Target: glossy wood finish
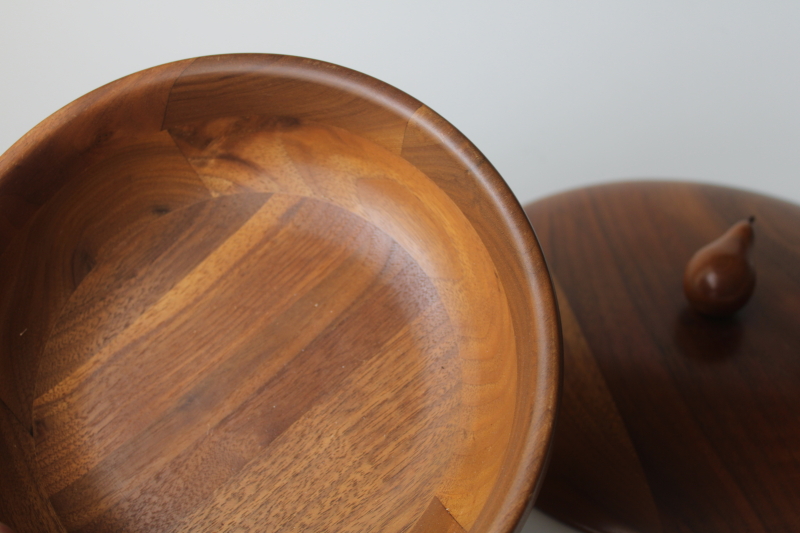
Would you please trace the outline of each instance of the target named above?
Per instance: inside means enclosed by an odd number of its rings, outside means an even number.
[[[548,450],[559,381],[559,341],[554,299],[543,258],[523,212],[497,173],[460,133],[416,100],[367,76],[325,63],[283,56],[243,55],[201,58],[158,67],[110,84],[69,105],[32,131],[0,159],[0,394],[5,412],[0,453],[1,490],[11,498],[0,514],[19,533],[30,531],[279,531],[510,531],[519,525],[536,490]]]
[[[800,296],[800,206],[733,189],[689,184],[640,182],[608,185],[578,190],[539,201],[525,208],[539,236],[557,285],[565,348],[564,390],[551,464],[536,506],[589,532],[788,532],[800,529]],[[751,301],[733,319],[708,319],[690,310],[681,289],[684,266],[695,251],[750,214],[756,217],[756,243],[752,253],[759,279]]]
[[[709,316],[724,317],[731,316],[744,306],[751,296],[756,284],[756,275],[752,260],[752,249],[754,240],[753,217],[736,223],[722,235],[696,252],[690,259],[684,271],[683,283],[684,293],[691,306],[700,313]]]

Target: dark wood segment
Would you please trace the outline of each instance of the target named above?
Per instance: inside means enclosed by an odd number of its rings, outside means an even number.
[[[43,354],[37,381],[37,388],[41,397],[85,363],[86,357],[103,349],[120,333],[175,286],[253,216],[270,196],[266,194],[254,194],[202,201],[170,212],[164,204],[158,207],[160,217],[138,230],[134,238],[110,242],[93,260],[93,267],[73,293],[66,305],[69,312],[62,312],[52,329]]]
[[[64,533],[65,531],[46,494],[41,490],[35,466],[35,458],[33,452],[33,439],[11,411],[0,401],[0,481],[0,522],[14,528],[17,533],[36,533],[43,532]]]
[[[545,487],[536,502],[541,509],[569,509],[568,517],[557,515],[574,523],[587,524],[614,524],[620,531],[641,532],[661,532],[659,515],[639,459],[606,383],[564,291],[557,285],[565,353],[569,353],[569,364],[564,369],[564,389]]]
[[[541,200],[526,207],[563,294],[559,299],[564,312],[574,312],[574,327],[565,313],[565,391],[563,410],[565,432],[556,437],[553,460],[537,504],[544,510],[587,531],[618,531],[791,532],[800,528],[800,387],[800,329],[800,207],[754,194],[719,187],[677,183],[638,182],[592,187]],[[689,309],[682,290],[683,269],[694,252],[726,231],[732,224],[751,215],[757,218],[753,256],[759,282],[750,302],[730,320],[706,318]],[[598,449],[614,447],[605,443],[620,443],[607,460],[598,461]]]
[[[519,525],[535,492],[547,454],[557,395],[560,345],[553,293],[539,247],[522,211],[496,172],[461,134],[413,98],[362,74],[315,61],[281,56],[236,55],[189,60],[125,78],[79,100],[38,127],[0,159],[0,196],[15,206],[0,227],[7,242],[0,258],[0,394],[34,436],[15,459],[34,474],[23,479],[24,490],[48,497],[60,523],[51,531],[217,531],[237,527],[254,530],[409,531],[437,500],[447,508],[446,531],[507,532]],[[35,154],[46,154],[53,170],[31,164]]]

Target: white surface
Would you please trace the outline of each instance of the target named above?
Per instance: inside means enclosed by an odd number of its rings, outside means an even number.
[[[800,1],[674,0],[667,2],[622,1],[392,1],[193,1],[141,0],[135,3],[99,1],[48,2],[1,0],[0,15],[0,152],[55,110],[96,87],[137,70],[186,57],[231,52],[275,52],[312,57],[354,68],[393,84],[429,105],[463,131],[490,159],[523,202],[562,190],[604,180],[637,177],[681,178],[728,184],[800,201]],[[523,531],[557,532],[565,530],[536,514]]]

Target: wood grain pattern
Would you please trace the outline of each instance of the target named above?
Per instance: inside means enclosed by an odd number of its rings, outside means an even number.
[[[97,262],[102,249],[107,243],[126,238],[127,234],[172,210],[211,196],[177,149],[167,133],[158,133],[148,137],[114,142],[112,154],[80,172],[81,179],[66,183],[47,204],[48,209],[39,211],[20,231],[0,258],[0,275],[6,282],[0,295],[0,345],[12,350],[15,356],[0,358],[0,396],[22,421],[30,421],[38,354],[42,352],[51,328],[67,299]],[[83,198],[85,203],[75,204],[75,197]],[[66,223],[70,231],[63,230]]]
[[[33,452],[34,446],[33,439],[4,403],[0,402],[0,473],[2,481],[0,485],[0,520],[19,531],[28,531],[64,532],[65,530],[46,495],[40,488]]]
[[[592,524],[595,528],[635,532],[645,531],[661,532],[660,519],[644,472],[623,421],[564,290],[556,284],[564,341],[564,350],[570,364],[564,367],[564,387],[549,470],[537,504],[550,512],[554,508],[560,509],[556,516],[573,523]],[[618,490],[607,490],[612,479]]]
[[[341,130],[279,122],[215,120],[205,124],[202,131],[186,127],[172,132],[188,159],[216,195],[237,191],[278,191],[291,194],[315,196],[360,214],[391,235],[435,281],[436,289],[460,336],[465,392],[464,408],[472,411],[462,416],[465,448],[458,453],[458,462],[440,494],[466,527],[471,526],[489,493],[503,458],[500,454],[487,456],[486,452],[493,447],[505,448],[509,438],[516,395],[516,360],[498,361],[495,354],[514,349],[512,324],[506,304],[496,305],[495,294],[505,301],[504,291],[493,268],[476,259],[482,246],[469,223],[452,209],[452,201],[440,190],[424,180],[410,181],[416,170],[399,157],[378,167],[369,161],[380,161],[376,148]],[[463,306],[466,291],[483,301],[485,314],[477,314]],[[450,210],[453,214],[450,221],[443,225],[441,214]],[[300,160],[305,161],[305,172],[298,172]],[[429,252],[433,247],[444,252],[435,256]],[[495,347],[489,351],[485,350],[486,342]],[[345,164],[347,172],[337,171]]]
[[[565,394],[563,400],[564,431],[557,434],[550,468],[537,504],[544,510],[587,531],[685,532],[790,532],[800,528],[800,423],[798,315],[800,308],[800,206],[737,190],[691,184],[642,182],[601,186],[574,191],[536,202],[526,208],[540,238],[562,293],[559,297],[565,334]],[[753,255],[759,281],[750,303],[730,320],[709,319],[690,310],[681,290],[684,266],[697,249],[719,236],[735,222],[752,215],[758,220]]]
[[[0,190],[0,257],[8,258],[0,262],[0,268],[19,269],[23,262],[13,263],[22,259],[19,247],[27,247],[26,254],[37,253],[24,236],[35,223],[32,218],[59,190],[99,160],[116,151],[120,145],[130,144],[129,137],[156,133],[160,130],[170,88],[175,78],[190,62],[179,62],[138,73],[101,88],[83,97],[56,113],[16,143],[0,159],[0,175],[3,181]],[[33,388],[31,380],[35,374],[35,357],[26,356],[0,359],[0,398],[28,425]],[[39,331],[41,325],[46,327],[48,322],[32,325],[26,317],[22,328],[10,334],[12,338],[26,328]],[[19,289],[5,289],[2,297],[11,298],[14,291],[19,296]],[[3,316],[0,328],[16,330]],[[19,307],[7,303],[2,309],[25,310],[28,306]],[[55,305],[48,304],[46,312],[58,307],[61,300],[58,296]],[[47,247],[37,243],[38,253],[49,253]],[[16,270],[2,272],[6,279],[16,275]],[[18,242],[16,250],[6,250],[14,241]],[[31,336],[27,340],[36,343],[42,339]],[[32,265],[42,260],[28,257]],[[159,134],[159,140],[169,140],[164,134]],[[83,214],[89,223],[92,214]],[[73,189],[82,185],[72,182]],[[73,238],[83,238],[79,232]],[[96,200],[104,197],[98,193]],[[114,228],[102,228],[107,232]]]
[[[47,530],[86,531],[406,531],[430,524],[431,531],[510,531],[520,523],[537,488],[551,433],[559,375],[558,321],[546,267],[525,216],[498,175],[463,136],[413,98],[366,76],[333,65],[283,56],[238,55],[196,59],[137,74],[88,95],[44,123],[0,159],[0,197],[27,207],[5,217],[0,272],[0,397],[33,435],[23,455],[11,457],[35,474],[23,480],[57,515],[57,525],[44,528],[24,512],[0,508],[0,522],[11,512],[19,533]],[[31,154],[48,154],[58,171],[40,179]],[[441,520],[431,502],[445,502],[447,520]]]
[[[284,117],[293,120],[309,120],[344,129],[399,155],[403,144],[403,137],[409,117],[423,104],[404,93],[379,81],[336,65],[292,57],[241,54],[237,55],[198,58],[184,71],[172,89],[163,124],[164,128],[170,128],[193,122],[240,116]]]
[[[0,196],[0,251],[5,248],[17,232],[50,197],[88,165],[113,151],[112,144],[133,134],[154,133],[161,130],[170,90],[176,78],[192,61],[188,60],[156,67],[134,74],[91,92],[55,113],[12,146],[0,159],[0,176],[4,177]]]

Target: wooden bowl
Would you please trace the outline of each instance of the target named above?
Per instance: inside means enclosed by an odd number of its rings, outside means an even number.
[[[556,408],[560,347],[554,297],[539,246],[522,210],[498,174],[467,139],[435,113],[404,93],[359,73],[313,60],[269,55],[233,55],[187,60],[143,71],[96,90],[53,115],[20,140],[0,160],[0,519],[21,533],[29,531],[442,531],[507,532],[519,525],[541,477]]]

